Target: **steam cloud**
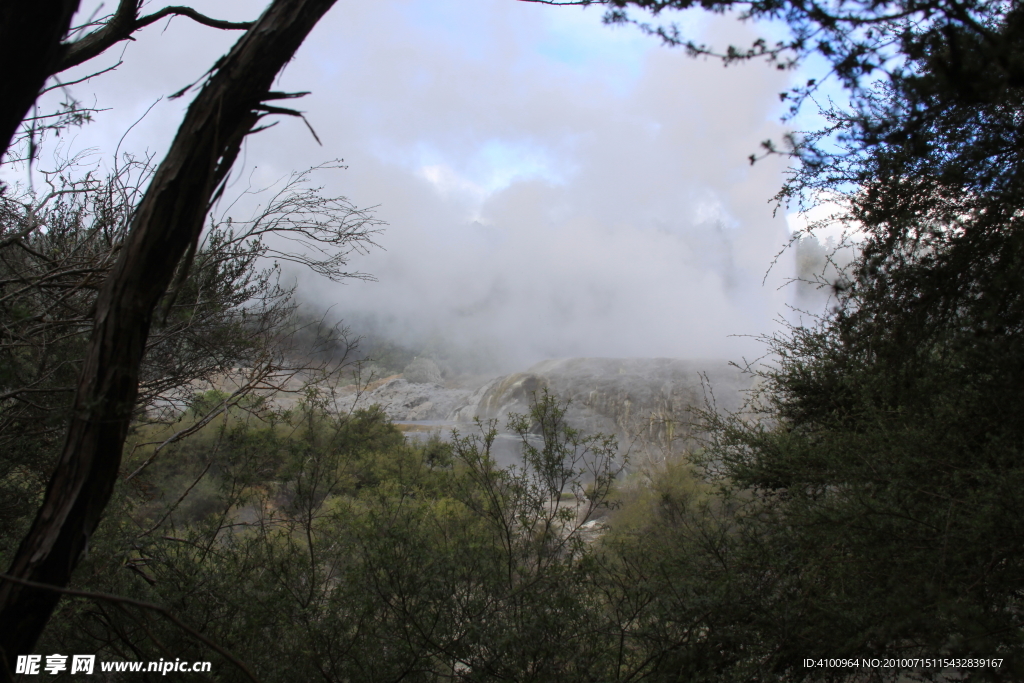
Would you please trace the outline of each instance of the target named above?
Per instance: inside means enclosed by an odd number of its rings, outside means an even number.
[[[340,1],[286,70],[278,89],[314,92],[299,103],[324,144],[319,148],[300,121],[290,119],[250,139],[235,188],[269,183],[297,169],[342,156],[350,169],[321,176],[329,192],[346,195],[359,206],[380,205],[376,215],[390,224],[378,240],[384,248],[350,265],[375,276],[378,282],[335,285],[295,272],[303,298],[347,315],[373,314],[390,334],[413,343],[437,334],[465,348],[486,349],[512,367],[549,357],[586,356],[732,358],[761,352],[750,336],[773,330],[791,292],[778,287],[795,272],[788,254],[764,277],[788,235],[783,216],[773,217],[770,200],[782,182],[782,165],[770,159],[750,167],[747,157],[766,138],[779,139],[778,98],[789,77],[760,63],[725,69],[719,63],[693,60],[632,29],[601,26],[599,9],[545,7],[506,0]],[[235,37],[178,20],[150,28],[127,49],[121,69],[93,81],[98,104],[112,108],[80,133],[73,146],[112,150],[127,127],[155,100],[199,77]],[[120,148],[160,152],[169,141],[185,104],[164,99],[122,141]],[[714,43],[750,42],[742,27],[727,19],[684,20]],[[251,3],[210,1],[197,7],[220,18],[243,19],[253,12]]]

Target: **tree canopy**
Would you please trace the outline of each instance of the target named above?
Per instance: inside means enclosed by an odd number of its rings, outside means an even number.
[[[982,658],[999,657],[1004,666],[959,670],[967,680],[1018,679],[1024,667],[1020,595],[1024,557],[1019,549],[1023,436],[1020,415],[1022,309],[1021,118],[1024,113],[1024,58],[1021,7],[1007,2],[693,2],[682,0],[547,3],[604,6],[609,23],[631,23],[697,55],[716,55],[728,62],[761,57],[787,70],[814,53],[824,58],[849,98],[821,106],[828,127],[790,136],[788,148],[767,147],[792,159],[789,179],[776,199],[803,208],[826,201],[837,208],[808,230],[841,224],[859,254],[833,286],[836,307],[811,324],[766,339],[770,362],[758,369],[759,389],[750,402],[753,417],[706,414],[713,436],[697,461],[722,490],[717,520],[698,509],[663,514],[668,538],[658,549],[665,567],[717,557],[717,571],[694,568],[711,600],[704,644],[672,658],[672,666],[720,680],[886,679],[909,675],[938,680],[952,673],[939,665],[910,664],[891,670],[818,671],[804,667],[801,658],[927,657],[933,653]],[[701,44],[662,17],[666,11],[700,7],[749,19],[783,19],[792,33],[786,40],[721,49]],[[781,95],[795,107],[812,106],[822,79],[816,77]],[[688,614],[693,599],[671,598],[664,613]],[[688,582],[666,578],[664,593]]]

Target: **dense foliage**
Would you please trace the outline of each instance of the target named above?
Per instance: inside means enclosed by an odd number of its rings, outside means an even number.
[[[1020,550],[1024,435],[1021,425],[1022,341],[1022,258],[1020,131],[1022,103],[1020,8],[1013,2],[965,7],[959,19],[906,24],[918,32],[919,42],[904,47],[904,71],[855,100],[851,108],[828,111],[835,127],[810,140],[785,196],[813,191],[838,202],[837,219],[855,233],[860,254],[840,286],[838,308],[812,328],[798,328],[767,341],[777,363],[762,374],[757,422],[712,416],[718,437],[704,456],[706,466],[720,475],[729,497],[746,495],[750,511],[741,522],[758,543],[738,548],[745,574],[761,562],[771,590],[760,590],[756,603],[765,620],[751,620],[748,635],[765,649],[760,668],[771,676],[821,676],[799,669],[801,657],[941,656],[1005,658],[1004,668],[963,671],[971,679],[1013,679],[1022,676],[1021,586],[1024,558]],[[825,154],[813,146],[835,133],[836,151]],[[935,670],[916,670],[921,677],[940,676]]]
[[[79,575],[82,587],[158,603],[244,661],[261,680],[612,680],[618,670],[638,665],[612,647],[620,625],[608,622],[599,590],[601,567],[585,539],[588,519],[604,512],[618,467],[614,443],[604,437],[585,437],[563,423],[564,410],[548,395],[510,425],[524,445],[524,467],[499,470],[488,455],[497,430],[484,424],[481,433],[413,447],[377,408],[332,416],[313,395],[293,412],[231,410],[194,437],[165,450],[149,469],[118,492],[115,509]],[[42,647],[57,651],[98,652],[105,659],[209,658],[211,654],[189,634],[135,607],[94,601],[66,601]],[[215,665],[218,680],[242,680],[242,673],[220,658]],[[149,457],[144,448],[133,455],[136,462]],[[156,441],[154,432],[138,437]]]

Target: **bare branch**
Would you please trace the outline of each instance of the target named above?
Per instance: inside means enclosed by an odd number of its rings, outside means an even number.
[[[185,16],[205,26],[225,30],[247,30],[253,26],[255,22],[233,22],[214,19],[201,14],[192,8],[181,6],[168,6],[153,14],[140,18],[137,23],[137,29],[146,26],[167,16],[176,15]]]
[[[206,16],[189,7],[179,6],[169,6],[143,17],[138,17],[139,0],[121,0],[116,12],[98,29],[67,45],[65,55],[55,73],[60,72],[94,58],[119,42],[129,40],[134,32],[167,16],[185,16],[203,25],[224,30],[247,30],[253,26],[255,22],[232,22],[214,19]]]
[[[131,34],[135,29],[135,23],[141,0],[120,0],[118,6],[113,15],[98,29],[71,43],[65,45],[64,57],[53,72],[58,73],[97,56],[113,45],[129,38]]]
[[[116,64],[83,77],[67,82],[58,82],[51,86],[47,87],[40,91],[40,96],[50,91],[85,82],[93,78],[116,69],[124,63],[120,59]],[[31,117],[25,120],[35,120],[42,117]]]

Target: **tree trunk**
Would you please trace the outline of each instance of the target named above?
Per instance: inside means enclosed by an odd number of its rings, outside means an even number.
[[[9,573],[19,578],[62,587],[67,586],[112,493],[137,392],[138,375],[153,312],[172,279],[177,263],[202,229],[212,196],[225,178],[246,135],[269,109],[263,102],[282,96],[269,91],[274,78],[335,0],[275,0],[256,23],[219,62],[188,111],[168,153],[160,165],[140,205],[120,257],[98,295],[94,329],[85,356],[64,447],[39,512],[13,560]],[[0,581],[0,653],[11,664],[16,655],[31,652],[60,597],[57,593]]]
[[[0,80],[0,159],[6,152],[20,125],[35,101],[47,78],[53,73],[63,57],[66,48],[62,42],[68,31],[72,17],[79,4],[79,0],[3,0],[0,4],[0,64],[4,64],[4,72]]]

